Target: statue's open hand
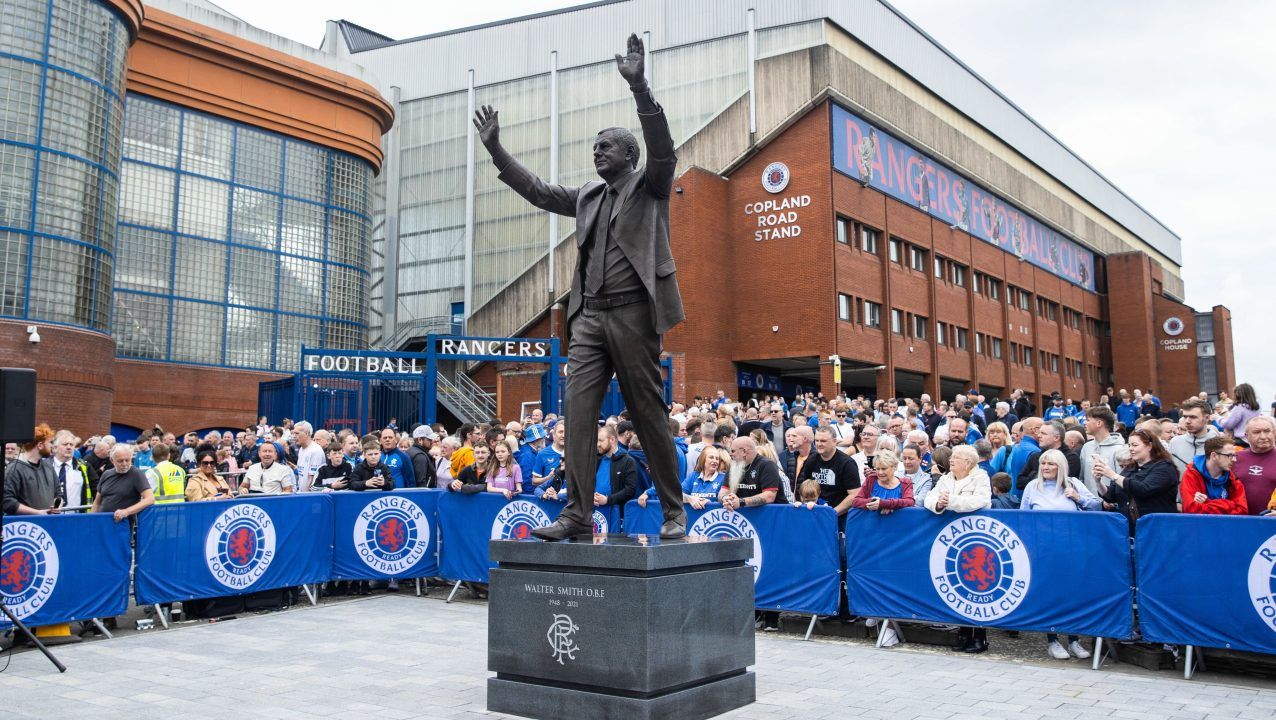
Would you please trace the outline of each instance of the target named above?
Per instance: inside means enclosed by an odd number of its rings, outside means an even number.
[[[645,51],[643,43],[636,34],[630,34],[627,43],[627,54],[623,56],[619,54],[615,55],[618,71],[632,87],[644,83]]]
[[[490,149],[499,144],[499,131],[498,112],[488,105],[484,105],[480,109],[475,111],[475,116],[473,120],[474,125],[484,146]]]

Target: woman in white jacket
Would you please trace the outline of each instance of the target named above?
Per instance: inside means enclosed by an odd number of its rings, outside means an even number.
[[[952,449],[950,460],[950,472],[940,477],[933,488],[925,497],[924,506],[936,514],[948,511],[963,513],[989,508],[991,503],[991,483],[988,474],[978,466],[979,456],[971,445],[960,445]]]
[[[991,504],[991,484],[989,476],[979,466],[979,455],[971,445],[960,445],[952,449],[950,460],[950,471],[939,478],[934,487],[925,497],[924,506],[937,515],[947,511],[959,513],[972,512],[989,508]],[[953,650],[971,653],[982,653],[988,649],[986,630],[982,628],[961,627]]]

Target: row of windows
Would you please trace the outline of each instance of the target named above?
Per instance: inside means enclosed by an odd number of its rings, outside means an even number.
[[[1002,281],[979,271],[974,271],[973,276],[972,289],[975,294],[981,294],[994,301],[999,300],[1002,293]]]
[[[875,329],[881,329],[883,306],[879,303],[839,292],[838,297],[838,316],[840,320]],[[892,333],[903,336],[907,334],[917,340],[927,340],[929,321],[927,317],[892,308],[890,313]],[[944,322],[935,322],[935,344],[963,351],[969,350],[969,332],[967,328]],[[999,360],[1003,358],[1005,343],[1003,339],[978,331],[975,336],[975,353],[984,357]],[[1030,368],[1034,365],[1033,348],[1014,342],[1009,342],[1009,356],[1011,363]],[[1039,367],[1046,372],[1059,373],[1061,356],[1039,349],[1038,356]],[[1085,365],[1082,361],[1062,357],[1065,376],[1079,379],[1083,377]],[[1090,380],[1101,383],[1106,374],[1101,367],[1090,365]]]
[[[968,266],[936,254],[933,263],[934,278],[957,287],[965,287],[969,276],[972,291],[998,301],[1003,293],[1002,281],[980,271],[971,271]],[[881,249],[881,231],[840,216],[836,222],[836,237],[838,242],[849,246],[854,245],[860,252],[877,256]],[[889,262],[923,273],[927,266],[928,250],[891,235],[886,244]],[[1045,298],[1037,297],[1037,314],[1050,322],[1058,322],[1061,308],[1066,326],[1079,331],[1083,315],[1077,311]],[[1010,285],[1005,294],[1008,305],[1027,311],[1031,309],[1033,296],[1029,291]]]
[[[137,96],[127,97],[113,326],[119,356],[288,371],[297,369],[301,345],[344,349],[362,346],[366,333],[370,221],[367,216],[372,173],[370,165],[352,156]]]
[[[934,274],[937,280],[945,280],[955,286],[960,287],[964,287],[966,283],[966,279],[968,270],[967,266],[946,258],[936,255],[934,263]]]

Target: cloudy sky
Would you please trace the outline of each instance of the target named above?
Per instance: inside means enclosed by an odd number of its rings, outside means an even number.
[[[1276,151],[1267,136],[1276,124],[1276,102],[1271,93],[1270,71],[1276,64],[1276,46],[1268,37],[1276,22],[1276,3],[1260,0],[1221,0],[1211,3],[1087,0],[893,0],[894,5],[1181,237],[1187,302],[1202,311],[1220,303],[1232,309],[1238,380],[1253,383],[1261,399],[1271,400],[1276,389],[1271,299],[1276,273],[1276,241],[1263,230],[1270,192],[1276,192],[1269,168],[1276,168]],[[327,19],[347,19],[398,39],[578,4],[553,0],[474,0],[457,4],[375,0],[360,3],[347,0],[220,0],[217,4],[253,25],[316,47]]]

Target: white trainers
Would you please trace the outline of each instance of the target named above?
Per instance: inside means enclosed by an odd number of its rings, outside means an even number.
[[[1071,658],[1068,652],[1060,642],[1056,640],[1048,643],[1048,653],[1053,659],[1065,660]]]
[[[1087,659],[1091,657],[1091,653],[1083,647],[1079,640],[1074,640],[1068,645],[1067,650],[1075,657],[1079,659]]]
[[[878,622],[877,618],[868,618],[864,620],[866,628],[872,628],[877,626]]]
[[[889,627],[884,628],[881,647],[893,647],[899,643],[899,639],[897,634],[893,627]]]

